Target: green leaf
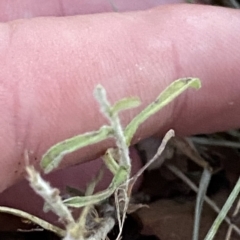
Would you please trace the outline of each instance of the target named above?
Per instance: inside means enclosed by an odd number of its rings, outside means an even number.
[[[233,206],[234,202],[239,195],[240,191],[240,176],[239,178],[233,189],[224,205],[219,213],[217,217],[214,221],[212,225],[204,239],[205,240],[212,240],[216,234],[222,222],[226,217],[231,207]]]
[[[111,148],[107,150],[102,158],[105,164],[112,174],[115,175],[119,168],[119,164],[116,161],[113,156],[115,150],[116,152],[116,149],[115,149]]]
[[[72,137],[63,141],[58,143],[50,148],[43,156],[40,165],[46,174],[47,173],[48,173],[54,169],[58,166],[65,155],[71,153],[84,147],[101,141],[104,140],[109,137],[112,136],[112,128],[109,126],[103,126],[97,131],[90,132]]]
[[[199,240],[200,222],[202,214],[204,199],[206,195],[207,190],[211,179],[211,172],[208,167],[204,168],[201,178],[199,186],[199,190],[198,190],[196,203],[195,207],[194,222],[193,235],[192,239],[195,240]]]
[[[182,78],[184,79],[179,79],[175,81],[168,87],[158,96],[156,100],[149,105],[129,123],[124,132],[128,146],[129,146],[133,137],[133,136],[140,125],[141,124],[145,121],[152,115],[159,111],[161,109],[168,104],[183,92],[190,87],[197,89],[201,88],[201,83],[199,79],[197,78]]]
[[[128,180],[129,170],[122,166],[120,166],[118,171],[117,172],[108,188],[102,191],[97,193],[90,196],[75,197],[69,198],[63,201],[64,203],[65,204],[70,207],[78,208],[82,207],[96,204],[104,200],[112,195],[116,189],[118,187],[122,184]]]
[[[138,97],[133,97],[129,98],[125,98],[118,101],[111,107],[111,114],[113,115],[120,112],[121,111],[137,107],[141,104],[141,102]]]

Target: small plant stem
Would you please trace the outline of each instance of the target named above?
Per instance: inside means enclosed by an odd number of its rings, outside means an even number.
[[[118,112],[112,113],[111,108],[111,106],[107,99],[106,91],[105,90],[102,86],[98,85],[95,90],[95,96],[99,103],[101,108],[102,113],[107,117],[110,122],[113,129],[116,140],[116,142],[119,152],[120,159],[119,160],[119,164],[120,166],[124,166],[127,168],[131,168],[131,161],[129,157],[129,149],[127,145],[123,130],[118,116]]]
[[[89,205],[84,207],[79,218],[73,226],[70,226],[69,233],[71,233],[74,238],[77,239],[81,240],[84,239],[84,236],[86,232],[86,224],[88,215],[91,210],[93,206],[91,205]],[[85,196],[89,196],[92,195],[97,184],[102,178],[104,171],[102,166],[97,174],[88,185],[85,194]]]
[[[101,227],[97,229],[99,230],[88,238],[85,239],[87,240],[91,240],[106,239],[107,234],[109,233],[114,226],[115,222],[113,218],[112,217],[108,217],[104,219]]]
[[[110,122],[114,132],[114,136],[115,136],[119,155],[118,164],[119,162],[119,167],[123,167],[126,171],[126,176],[122,191],[126,194],[125,195],[123,199],[124,204],[122,209],[118,209],[119,231],[119,233],[117,239],[119,239],[121,235],[122,230],[125,219],[126,213],[129,203],[129,197],[131,197],[127,195],[129,182],[128,181],[130,177],[131,169],[131,160],[129,156],[129,148],[127,144],[123,129],[120,122],[117,111],[112,111],[111,105],[110,104],[107,99],[106,90],[100,85],[96,87],[95,92],[95,96],[99,103],[100,104],[102,113],[107,117]],[[120,195],[117,192],[114,199],[119,198]],[[118,200],[114,201],[118,203]],[[121,218],[122,216],[122,220],[120,220]]]
[[[42,179],[42,178],[38,172],[31,166],[27,166],[26,169],[28,176],[28,182],[29,180],[31,186],[37,194],[38,194],[43,198],[50,208],[56,215],[60,217],[60,219],[63,223],[67,225],[74,224],[75,222],[73,217],[69,209],[64,204],[59,194],[60,193],[58,189],[54,188],[51,187],[49,183]]]
[[[29,220],[34,223],[38,225],[44,229],[54,232],[56,234],[61,237],[65,236],[66,231],[45,221],[35,216],[20,210],[12,208],[1,206],[0,207],[0,212],[9,214],[14,215],[18,217],[23,218]]]
[[[172,142],[175,147],[187,156],[194,162],[200,166],[204,169],[206,168],[210,169],[210,168],[209,164],[205,161],[195,149],[193,146],[193,145],[189,139],[185,138],[183,138],[175,137]]]
[[[173,131],[172,129],[168,131],[164,137],[157,151],[157,152],[152,159],[145,164],[130,180],[131,183],[130,188],[129,190],[131,191],[133,186],[138,178],[139,178],[148,167],[160,157],[166,147],[167,144],[170,139],[175,136],[174,129]],[[158,163],[158,167],[160,167],[163,163],[165,159],[166,158],[162,158],[161,160],[162,161]]]
[[[119,232],[118,235],[116,239],[117,240],[121,239],[121,236],[123,228],[124,222],[125,220],[128,207],[130,198],[127,193],[126,189],[127,187],[123,185],[124,186],[121,186],[116,190],[114,195],[115,197],[115,201],[117,216],[119,228]],[[121,218],[121,213],[122,215],[122,221]],[[121,202],[122,200],[123,204],[121,204]]]

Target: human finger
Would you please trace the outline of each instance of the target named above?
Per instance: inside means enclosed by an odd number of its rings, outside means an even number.
[[[239,33],[238,29],[240,18],[238,11],[221,8],[183,5],[170,5],[146,11],[120,14],[112,13],[98,15],[63,18],[43,18],[17,21],[1,25],[1,43],[0,57],[2,64],[0,72],[0,115],[0,149],[2,153],[0,174],[1,190],[5,189],[23,176],[24,166],[22,155],[25,149],[29,150],[34,163],[38,164],[43,153],[51,146],[57,142],[84,132],[98,129],[106,120],[99,112],[99,107],[92,94],[94,88],[99,82],[106,88],[109,98],[113,102],[127,96],[139,96],[144,104],[139,108],[125,112],[121,115],[123,127],[136,114],[155,98],[160,92],[176,78],[190,76],[201,77],[203,88],[197,92],[190,90],[144,124],[137,133],[135,141],[158,132],[163,133],[172,126],[178,135],[185,135],[210,132],[239,127],[240,114],[239,101]],[[103,153],[105,149],[114,143],[106,142],[85,148],[66,158],[62,167],[94,159]]]

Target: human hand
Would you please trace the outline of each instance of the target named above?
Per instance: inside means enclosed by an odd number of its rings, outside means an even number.
[[[203,87],[199,92],[189,91],[144,124],[136,135],[135,141],[154,134],[164,134],[167,129],[174,128],[178,135],[185,135],[210,132],[239,127],[240,123],[239,92],[240,88],[239,51],[239,35],[240,13],[235,10],[206,6],[188,5],[183,4],[163,6],[145,11],[120,14],[112,13],[55,18],[50,17],[36,18],[7,22],[25,16],[54,16],[73,14],[111,10],[111,6],[104,0],[95,10],[89,6],[61,5],[46,6],[41,0],[41,6],[34,2],[34,8],[26,1],[22,3],[22,8],[10,8],[7,14],[3,10],[0,19],[6,23],[0,25],[1,42],[0,57],[2,64],[0,72],[0,109],[1,117],[0,121],[1,131],[0,148],[2,153],[0,175],[0,192],[22,178],[24,170],[23,152],[27,148],[31,153],[32,163],[38,164],[43,153],[51,146],[57,142],[74,135],[99,128],[106,121],[99,112],[98,106],[92,94],[94,88],[99,82],[105,87],[112,102],[127,96],[139,96],[143,103],[142,107],[124,113],[121,118],[124,125],[138,112],[158,95],[169,83],[178,78],[191,76],[201,78]],[[112,143],[105,142],[76,152],[65,159],[65,166],[94,159],[100,155]],[[6,10],[7,2],[1,1],[0,8]],[[143,2],[139,1],[140,9],[144,8]],[[153,1],[153,6],[159,5],[159,1]]]

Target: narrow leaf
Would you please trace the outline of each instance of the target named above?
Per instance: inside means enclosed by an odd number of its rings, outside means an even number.
[[[111,113],[114,114],[115,114],[123,110],[125,110],[137,107],[141,104],[141,102],[138,97],[132,97],[130,98],[125,98],[118,101],[111,107]]]
[[[102,158],[105,164],[112,174],[115,175],[119,168],[119,164],[116,161],[113,156],[114,152],[115,149],[109,148],[111,149],[108,149]]]
[[[240,192],[240,176],[239,178],[233,189],[224,205],[221,210],[211,227],[206,236],[204,239],[205,240],[212,240],[217,232],[222,222],[226,217],[228,212],[232,206],[234,202],[238,196]]]
[[[65,155],[71,153],[84,147],[101,141],[104,140],[109,137],[112,136],[112,128],[108,126],[103,126],[97,131],[89,132],[84,134],[78,135],[58,143],[50,148],[43,156],[40,164],[45,173],[48,173],[57,167],[58,167],[61,161]]]
[[[201,83],[199,79],[195,78],[182,78],[184,79],[179,79],[175,81],[168,87],[158,96],[156,100],[149,105],[129,123],[124,132],[126,139],[128,145],[130,145],[132,138],[140,124],[141,124],[152,115],[159,111],[161,109],[168,104],[183,92],[190,87],[197,89],[201,88]]]
[[[129,173],[127,169],[121,166],[117,172],[108,188],[104,190],[90,196],[75,197],[69,198],[63,201],[67,206],[77,208],[96,204],[104,200],[113,194],[117,187],[118,187],[122,184],[128,180],[127,177]]]
[[[199,238],[200,223],[201,219],[202,212],[204,199],[206,195],[207,189],[209,185],[209,183],[211,179],[211,171],[207,168],[206,167],[203,171],[200,182],[199,186],[199,190],[197,194],[197,199],[195,208],[194,221],[193,238],[191,239],[196,240],[200,239]]]

